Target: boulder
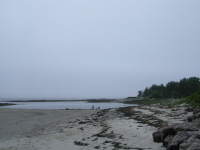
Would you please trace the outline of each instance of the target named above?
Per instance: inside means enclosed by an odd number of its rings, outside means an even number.
[[[194,119],[200,118],[200,109],[198,108],[197,108],[193,110],[193,113]]]
[[[194,108],[192,107],[187,107],[185,110],[185,111],[192,112]]]
[[[184,122],[186,123],[175,124],[170,127],[174,128],[176,132],[185,131],[197,131],[200,129],[196,126],[198,125],[194,122]]]
[[[191,138],[189,138],[180,144],[179,150],[200,150],[200,132],[199,131],[197,132],[191,136],[189,137]]]
[[[177,133],[171,140],[168,144],[167,150],[179,150],[179,147],[180,143],[181,143],[189,138],[191,135],[187,132],[182,131],[182,132]]]
[[[200,118],[200,112],[194,115],[194,119]]]
[[[168,146],[166,150],[179,150],[179,142],[174,142],[172,143]]]
[[[163,146],[165,147],[169,146],[168,145],[171,141],[173,139],[174,135],[168,135],[163,141]]]
[[[163,146],[166,147],[166,150],[180,150],[180,146],[182,149],[183,150],[189,150],[190,147],[190,150],[197,150],[193,147],[200,145],[200,118],[193,120],[193,122],[186,122],[178,124],[176,124],[166,127],[160,129],[152,134],[154,142],[163,142]],[[200,150],[199,148],[198,150]],[[194,138],[191,138],[192,137]],[[189,139],[191,140],[188,140]],[[187,142],[188,141],[190,142]]]
[[[197,127],[200,128],[200,118],[196,118],[198,119],[193,120],[193,124]]]
[[[157,131],[153,133],[153,138],[154,142],[163,142],[163,146],[167,147],[166,148],[166,150],[200,150],[200,108],[192,109],[194,108],[187,108],[186,111],[192,111],[193,109],[193,116],[189,116],[187,119],[188,122],[181,123],[172,125],[167,127],[162,128]],[[176,110],[171,110],[174,111]]]
[[[176,133],[175,129],[170,126],[162,128],[161,129],[157,131],[152,134],[154,142],[163,142],[164,139],[169,135],[175,135]]]
[[[192,122],[194,118],[193,116],[189,116],[187,119],[188,122]]]

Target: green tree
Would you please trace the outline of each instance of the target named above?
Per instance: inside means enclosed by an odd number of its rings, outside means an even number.
[[[138,97],[142,97],[143,93],[141,90],[139,91],[138,92],[137,98]]]
[[[189,78],[184,78],[179,81],[180,82],[172,81],[168,82],[165,87],[163,84],[159,85],[154,84],[148,88],[147,86],[144,91],[145,92],[139,91],[138,90],[138,95],[140,98],[142,94],[143,97],[156,98],[183,98],[188,96],[196,92],[200,86],[200,78],[196,77],[191,77]]]
[[[190,77],[188,80],[188,86],[189,90],[188,88],[189,92],[188,95],[192,94],[196,92],[200,86],[200,79],[196,77]]]
[[[167,94],[167,96],[172,98],[177,97],[178,93],[178,82],[172,81],[170,82],[168,82],[166,86]]]
[[[187,94],[188,96],[187,92],[188,94],[188,79],[184,78],[182,79],[181,79],[178,86],[179,96],[179,97],[183,97],[182,98],[186,96]]]
[[[149,97],[149,90],[147,86],[144,91],[142,96],[145,97]]]

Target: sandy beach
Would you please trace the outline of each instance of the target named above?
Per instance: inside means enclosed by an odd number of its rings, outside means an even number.
[[[163,108],[156,106],[142,106],[138,107],[130,107],[119,109],[91,110],[45,110],[11,109],[0,108],[0,132],[1,130],[0,139],[0,150],[67,150],[65,149],[74,150],[89,150],[100,149],[117,150],[124,149],[147,150],[151,149],[154,150],[163,150],[167,148],[162,147],[162,143],[157,143],[153,142],[152,133],[156,131],[158,128],[175,123],[180,123],[185,121],[183,118],[192,114],[184,112],[184,107],[179,108],[175,111],[171,109]]]

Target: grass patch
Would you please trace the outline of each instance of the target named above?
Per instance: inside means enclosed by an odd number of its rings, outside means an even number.
[[[175,102],[171,104],[172,106],[179,105],[184,103],[188,104],[193,107],[200,107],[200,88],[196,93],[192,94],[184,99],[181,100],[177,102]]]
[[[141,103],[145,105],[158,104],[159,103],[163,105],[166,105],[172,102],[171,100],[150,100],[146,101],[144,101]]]
[[[200,87],[197,92],[187,97],[186,100],[191,106],[196,107],[200,107]]]
[[[189,104],[187,99],[183,99],[179,101],[175,101],[175,102],[169,104],[170,106],[174,106],[179,105],[184,103]]]

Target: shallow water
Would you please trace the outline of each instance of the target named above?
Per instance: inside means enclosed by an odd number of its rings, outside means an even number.
[[[100,107],[100,109],[117,108],[122,107],[133,106],[137,106],[136,104],[132,104],[114,103],[94,103],[80,102],[76,102],[72,101],[74,102],[11,102],[18,105],[14,105],[4,106],[0,107],[1,108],[8,108],[25,109],[91,109],[93,104],[95,109],[99,107]],[[6,103],[8,103],[7,101]]]

